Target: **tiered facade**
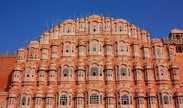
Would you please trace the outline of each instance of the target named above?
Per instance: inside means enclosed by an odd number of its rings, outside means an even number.
[[[3,103],[1,108],[82,108],[183,108],[183,90],[182,86],[183,82],[182,65],[183,55],[176,52],[176,47],[175,43],[165,43],[158,39],[150,40],[150,35],[146,30],[141,30],[136,26],[123,19],[116,19],[95,15],[74,20],[70,19],[66,20],[49,31],[45,31],[44,34],[40,36],[40,41],[31,41],[26,50],[22,46],[18,51],[17,61],[12,76],[12,82],[9,90],[7,96],[1,97]],[[183,32],[177,29],[173,29],[170,34],[172,35],[176,34],[183,38]]]

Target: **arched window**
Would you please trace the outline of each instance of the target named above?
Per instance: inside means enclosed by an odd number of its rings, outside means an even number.
[[[118,41],[119,50],[120,52],[124,52],[125,50],[125,42],[124,41],[120,41],[119,43]]]
[[[160,57],[161,55],[161,51],[159,45],[157,48],[157,56]]]
[[[94,32],[97,30],[94,28],[93,31]]]
[[[91,70],[91,76],[98,76],[98,67],[92,67]]]
[[[63,72],[63,76],[66,77],[68,76],[68,69],[64,69]]]
[[[67,96],[66,95],[62,95],[60,98],[60,105],[67,105]]]
[[[119,68],[120,67],[116,66],[116,71],[117,77],[119,74]]]
[[[102,51],[102,44],[100,44],[100,51]]]
[[[52,105],[52,98],[47,98],[46,101],[47,99],[47,103],[46,104],[48,105]]]
[[[128,76],[130,76],[130,68],[128,68]]]
[[[67,33],[70,33],[71,29],[71,27],[69,25],[66,29]]]
[[[166,94],[164,97],[164,104],[169,104],[168,96]]]
[[[96,48],[94,46],[93,51],[96,51]]]
[[[100,76],[102,76],[103,70],[102,72],[102,67],[100,67]]]
[[[126,68],[121,68],[121,76],[126,76],[127,75]]]
[[[122,25],[120,25],[118,29],[119,29],[119,32],[122,32],[123,30]]]
[[[70,75],[72,78],[73,70],[74,69],[71,69],[71,73]]]
[[[129,99],[127,95],[125,94],[121,97],[122,101],[121,99],[122,103],[121,101],[122,105],[129,105]]]
[[[72,45],[72,52],[74,52],[74,45]]]
[[[30,57],[33,58],[34,53],[34,49],[32,47],[30,50]]]
[[[161,66],[160,71],[161,76],[165,75],[165,72],[163,66],[162,68]]]
[[[99,104],[99,102],[98,98],[99,98],[97,94],[92,94],[90,97],[90,104]]]
[[[71,44],[69,42],[65,42],[67,43],[64,43],[65,49],[66,54],[67,53],[70,52],[71,48]]]
[[[30,105],[30,96],[28,99],[27,105]]]
[[[173,48],[170,48],[169,51],[170,55],[173,55]]]
[[[22,100],[21,105],[25,105],[26,103],[26,97],[22,97]]]

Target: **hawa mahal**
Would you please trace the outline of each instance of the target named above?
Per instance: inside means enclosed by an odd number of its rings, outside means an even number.
[[[5,90],[1,88],[0,99],[0,108],[183,108],[183,31],[175,28],[171,31],[169,35],[161,40],[157,38],[151,40],[150,35],[147,31],[136,26],[121,18],[115,19],[107,17],[95,15],[91,15],[84,18],[82,17],[75,20],[69,19],[64,21],[50,30],[51,31],[46,31],[40,36],[39,41],[31,41],[27,47],[27,48],[22,47],[18,49],[16,57],[8,56],[10,57],[0,57],[1,64],[0,66],[1,84],[2,88],[4,84],[9,83]],[[4,68],[11,65],[11,69]]]

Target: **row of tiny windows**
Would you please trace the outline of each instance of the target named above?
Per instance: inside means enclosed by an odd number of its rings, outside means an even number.
[[[119,95],[118,97],[119,101],[118,102],[119,105],[121,101],[122,106],[123,105],[132,105],[133,101],[133,97],[131,95],[129,96],[125,94],[124,93],[121,97],[121,100]],[[101,95],[95,94],[91,94],[90,97],[90,104],[99,104],[99,95],[100,97],[100,104],[102,104],[103,98],[103,96]],[[66,95],[64,95],[60,96],[59,106],[60,105],[71,105],[72,98],[70,97],[72,96],[67,97]],[[160,100],[161,104],[166,104],[164,105],[171,104],[172,104],[172,97],[170,96],[164,95],[163,97],[161,96]],[[30,104],[31,99],[32,98],[28,97],[23,96],[21,100],[21,105],[23,106],[27,106],[25,105],[29,106]],[[8,104],[10,105],[14,105],[15,100],[13,99],[15,98],[9,98],[9,100]],[[35,101],[38,106],[39,103],[39,105],[41,104],[41,100],[43,99],[40,98],[35,98]],[[52,100],[51,98],[47,98],[47,100],[46,104],[48,105],[52,105]],[[152,100],[148,102],[152,102],[152,104],[155,104],[155,98],[149,98]],[[144,104],[144,101],[140,98],[139,104]],[[82,104],[82,100],[80,100],[80,104]],[[58,101],[57,104],[58,106]],[[110,103],[112,103],[111,101]]]

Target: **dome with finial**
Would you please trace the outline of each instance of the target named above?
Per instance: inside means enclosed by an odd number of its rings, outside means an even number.
[[[59,30],[59,26],[57,25],[55,25],[54,30]]]
[[[81,36],[78,41],[78,44],[84,46],[85,46],[85,40],[81,39],[83,38]]]
[[[139,62],[134,62],[133,65],[134,69],[141,69],[141,66]]]
[[[50,86],[48,86],[48,88],[46,92],[46,96],[45,97],[53,98],[54,96],[54,91],[52,87]]]
[[[109,61],[111,61],[110,58],[107,58],[106,65],[106,69],[109,69],[113,70],[113,66],[111,62]]]
[[[138,97],[145,97],[144,93],[142,88],[137,88],[135,91],[135,96]]]
[[[108,87],[107,85],[106,92],[106,97],[113,97],[111,98],[115,97],[113,93],[113,91],[114,91],[112,87]]]
[[[35,48],[39,48],[39,42],[37,41],[31,41],[28,46],[28,48],[34,47]]]
[[[75,20],[69,19],[65,20],[63,23],[64,25],[69,24],[75,24]]]
[[[101,21],[101,17],[98,15],[91,15],[88,20],[90,21],[93,20]]]
[[[50,62],[49,69],[50,70],[57,70],[56,64],[52,62],[51,64]]]
[[[148,32],[146,30],[142,29],[141,32],[142,33],[146,34]]]
[[[147,94],[146,92],[147,97],[156,97],[156,95],[153,89],[147,89]]]
[[[19,48],[20,51],[21,49],[21,51],[26,49],[22,46],[22,47]]]
[[[82,17],[81,16],[80,21],[84,21],[84,18]]]
[[[39,67],[39,70],[46,70],[46,64],[43,62],[42,62]]]
[[[14,69],[14,71],[17,70],[17,71],[21,71],[22,70],[20,66],[19,65],[18,63]]]
[[[13,89],[11,92],[10,92],[8,97],[11,98],[16,98],[17,96],[14,91]]]
[[[50,34],[49,31],[45,31],[44,34],[44,35],[48,36]]]
[[[151,43],[161,43],[163,42],[159,39],[157,38],[153,38],[155,39],[152,39]]]
[[[59,46],[60,42],[59,44],[58,41],[54,41],[56,40],[52,41],[51,45],[54,46]]]
[[[105,45],[112,45],[112,41],[108,38],[106,38],[105,41]]]
[[[77,69],[84,70],[85,70],[85,64],[83,62],[82,58],[79,58],[79,60],[77,64]]]
[[[178,69],[178,67],[173,63],[171,64],[169,69]]]
[[[110,19],[111,18],[107,17],[106,16],[105,21],[110,21]]]
[[[151,64],[149,62],[145,62],[144,65],[144,69],[152,69]]]
[[[172,30],[171,29],[171,33],[183,33],[183,30],[175,28]]]
[[[83,94],[84,91],[82,87],[81,86],[77,86],[76,90],[76,94],[75,97],[79,97],[84,98],[84,92]]]
[[[179,90],[175,90],[177,91],[173,94],[177,97],[182,97],[183,95],[181,91]]]
[[[42,92],[41,87],[37,87],[39,88],[35,91],[35,97],[40,98],[44,97],[43,96],[43,90]]]

